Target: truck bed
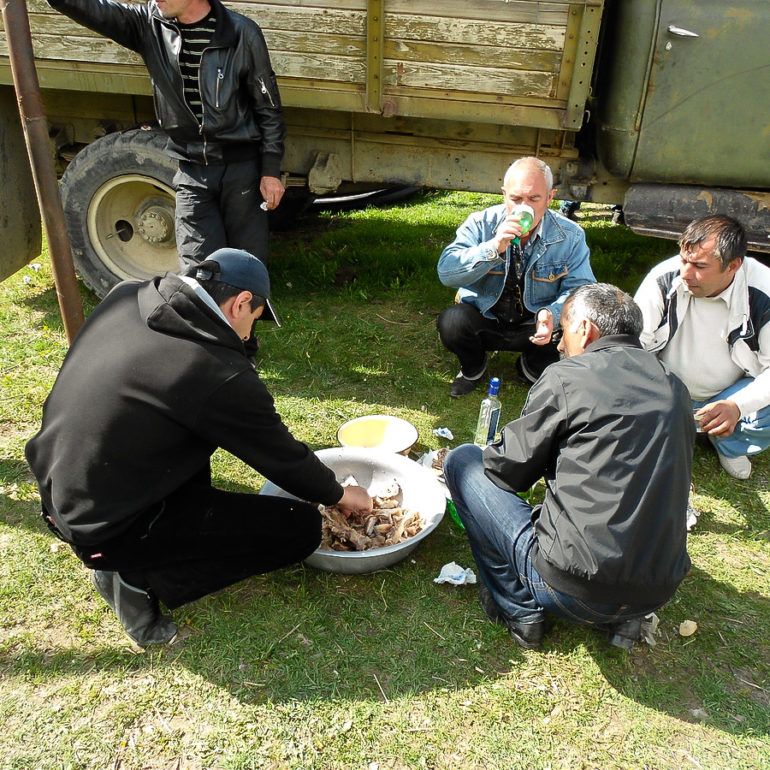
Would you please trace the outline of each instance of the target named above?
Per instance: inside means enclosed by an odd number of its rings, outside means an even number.
[[[541,2],[534,0],[445,0],[441,3],[417,0],[276,0],[269,2],[227,2],[228,7],[254,19],[264,30],[285,106],[360,113],[480,122],[554,129],[579,129],[594,60],[603,1]],[[30,22],[41,87],[51,89],[144,95],[150,93],[149,80],[139,57],[56,13],[42,0],[28,0]],[[0,21],[0,83],[11,83],[6,41]]]

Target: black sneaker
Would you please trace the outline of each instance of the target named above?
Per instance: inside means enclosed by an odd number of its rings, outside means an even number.
[[[125,583],[117,572],[95,570],[91,575],[92,582],[98,592],[115,613],[128,636],[138,645],[143,648],[152,644],[165,644],[171,642],[177,635],[178,628],[170,619],[160,613],[158,600],[148,592]]]
[[[457,398],[466,395],[475,390],[482,380],[482,376],[476,379],[471,379],[467,378],[460,372],[452,382],[450,388],[450,397]]]
[[[488,588],[480,579],[478,585],[478,595],[481,606],[490,621],[506,626],[512,639],[521,647],[528,649],[536,649],[540,647],[544,638],[545,626],[545,621],[537,621],[533,623],[524,623],[506,617],[495,602]]]
[[[477,375],[470,377],[465,376],[461,370],[453,381],[450,387],[450,396],[454,398],[460,397],[466,395],[474,390],[484,379],[484,375],[486,371],[489,358],[485,355],[483,366]]]
[[[608,633],[609,643],[614,646],[630,651],[633,647],[634,643],[641,640],[642,632],[642,618],[634,618],[609,626]]]

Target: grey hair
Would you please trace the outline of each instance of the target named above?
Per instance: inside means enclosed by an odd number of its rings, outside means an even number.
[[[716,240],[715,256],[720,260],[723,273],[734,259],[744,257],[747,246],[747,239],[744,227],[739,221],[729,216],[718,214],[712,214],[695,219],[690,223],[682,234],[678,242],[683,253],[688,254],[693,251],[695,247],[713,236]]]
[[[508,181],[513,172],[524,166],[526,166],[541,173],[545,180],[547,188],[550,192],[553,188],[553,174],[551,168],[543,161],[533,156],[529,156],[517,160],[510,165],[505,173],[503,181],[503,186],[507,186]]]
[[[643,318],[641,310],[630,295],[613,285],[605,283],[584,284],[571,292],[565,301],[561,315],[568,323],[574,320],[586,318],[596,326],[602,336],[615,335],[628,335],[639,336],[643,328]]]

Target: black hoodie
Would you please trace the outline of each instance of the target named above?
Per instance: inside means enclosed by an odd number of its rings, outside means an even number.
[[[42,429],[26,444],[26,457],[39,484],[42,504],[66,539],[78,545],[95,545],[119,535],[138,517],[204,469],[218,446],[224,448],[284,489],[302,499],[328,504],[339,502],[343,492],[332,471],[321,463],[306,445],[294,439],[275,410],[274,401],[247,358],[240,337],[177,276],[169,275],[146,283],[130,282],[119,284],[93,312],[73,343],[44,407]]]

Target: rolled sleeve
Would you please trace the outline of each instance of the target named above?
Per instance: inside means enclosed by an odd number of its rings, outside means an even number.
[[[453,288],[461,288],[474,283],[482,278],[492,269],[499,269],[505,265],[505,255],[497,253],[492,243],[489,227],[485,225],[482,211],[470,215],[457,230],[455,240],[444,249],[439,259],[437,270],[440,281],[443,285]]]

